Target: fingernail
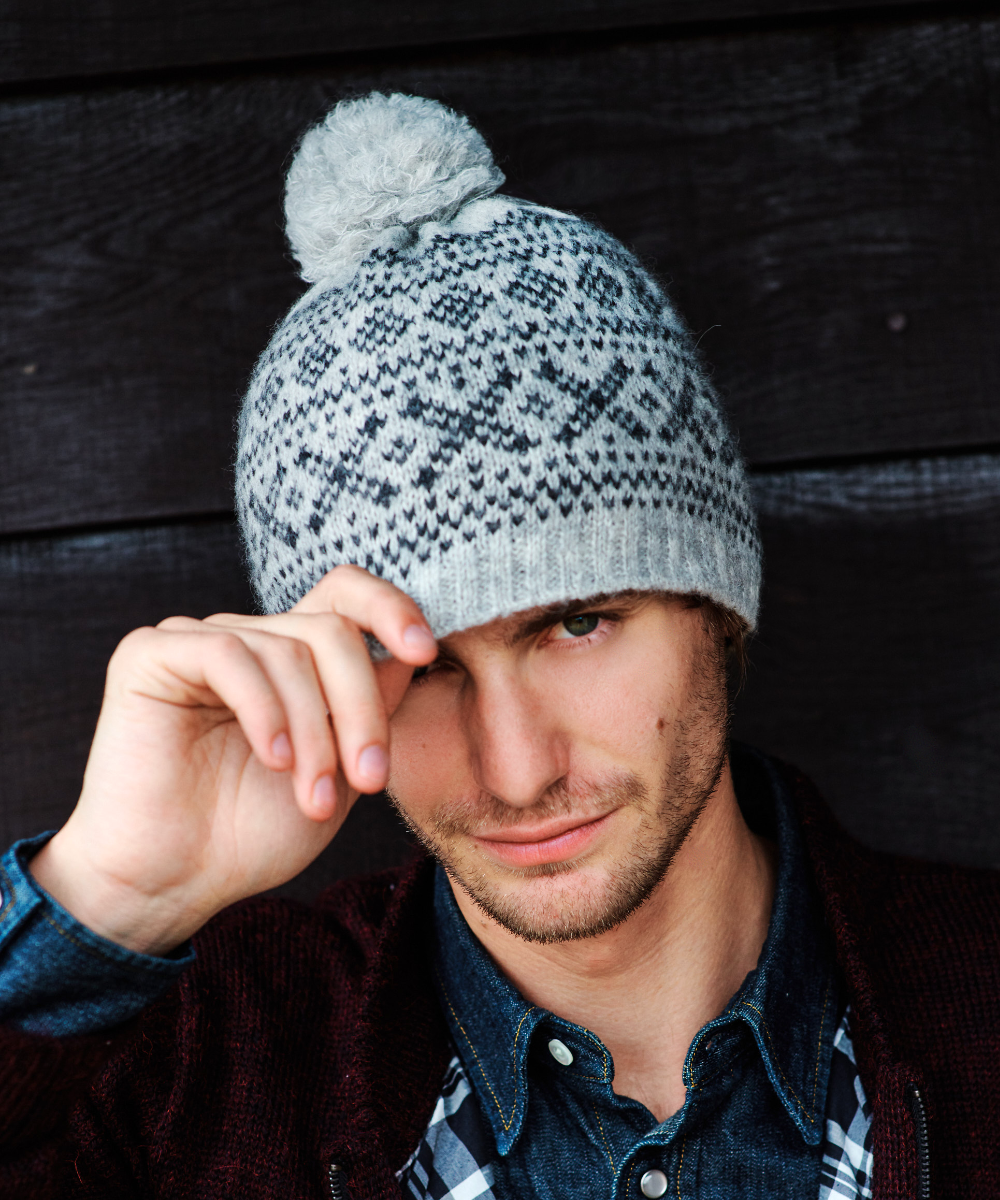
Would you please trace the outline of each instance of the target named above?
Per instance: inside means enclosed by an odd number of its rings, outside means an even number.
[[[360,753],[358,759],[358,769],[360,773],[373,781],[382,782],[388,773],[389,761],[388,754],[383,746],[376,744],[372,744],[363,749]]]
[[[336,799],[334,781],[332,775],[326,774],[317,779],[314,785],[311,798],[314,811],[324,816],[329,816],[334,810]]]
[[[283,761],[290,761],[292,756],[292,751],[290,741],[287,734],[283,732],[277,735],[273,740],[271,746],[271,750],[274,757]]]
[[[403,642],[415,649],[426,649],[436,645],[435,639],[428,628],[421,625],[414,624],[407,627],[403,633]]]

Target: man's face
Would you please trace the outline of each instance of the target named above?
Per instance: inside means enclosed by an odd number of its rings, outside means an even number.
[[[677,598],[626,594],[586,606],[530,611],[450,636],[442,642],[438,660],[415,677],[392,720],[392,773],[389,792],[410,826],[475,902],[503,927],[528,940],[549,942],[596,935],[625,920],[656,887],[719,779],[726,751],[727,705],[724,656],[700,609]]]

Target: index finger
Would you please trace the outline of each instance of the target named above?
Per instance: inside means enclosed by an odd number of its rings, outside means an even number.
[[[430,663],[437,656],[437,644],[426,620],[417,604],[399,588],[359,567],[345,563],[328,572],[290,611],[298,613],[336,613],[351,620],[364,631],[372,634],[399,660],[416,666]]]

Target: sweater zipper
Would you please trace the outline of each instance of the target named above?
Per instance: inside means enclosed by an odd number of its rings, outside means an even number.
[[[915,1130],[917,1157],[917,1200],[930,1200],[929,1140],[926,1111],[921,1093],[918,1087],[911,1083],[906,1090]]]
[[[340,1166],[335,1163],[331,1163],[328,1170],[329,1191],[331,1200],[349,1200],[349,1196],[344,1179],[344,1174]]]

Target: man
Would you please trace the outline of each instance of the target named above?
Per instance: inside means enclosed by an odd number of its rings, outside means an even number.
[[[78,807],[63,830],[15,846],[2,861],[0,926],[0,1177],[9,1196],[695,1197],[994,1196],[999,1188],[997,877],[870,855],[841,834],[805,781],[761,755],[728,747],[727,667],[756,621],[761,559],[742,466],[685,331],[657,284],[612,237],[576,218],[494,194],[503,177],[468,122],[429,100],[376,95],[340,105],[304,139],[288,176],[288,232],[310,288],[276,332],[254,375],[241,418],[236,490],[249,561],[266,615],[171,619],[129,635],[116,651]],[[288,880],[324,849],[359,796],[385,787],[431,858],[332,889],[311,909],[272,899],[228,906]]]

